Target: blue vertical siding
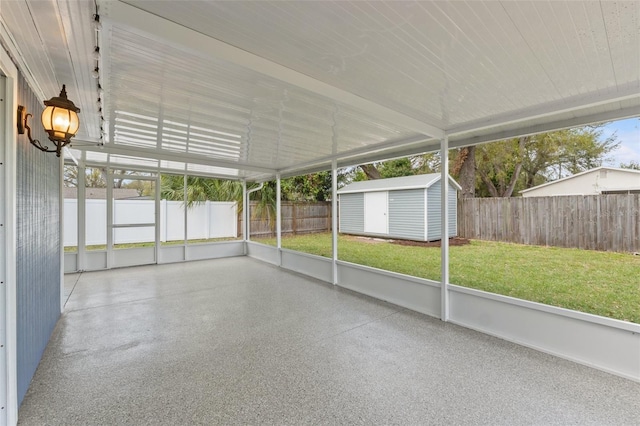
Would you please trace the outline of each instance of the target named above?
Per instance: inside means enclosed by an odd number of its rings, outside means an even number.
[[[449,237],[454,237],[458,235],[457,228],[457,200],[458,194],[457,189],[453,185],[449,184],[448,204],[449,212],[448,210],[449,222]]]
[[[19,135],[17,146],[17,199],[16,209],[17,227],[16,231],[17,287],[17,372],[18,402],[22,402],[60,313],[60,285],[61,257],[60,214],[60,167],[58,158],[52,153],[41,152],[31,145],[25,135]],[[26,107],[33,116],[30,120],[33,137],[43,142],[48,140],[39,120],[42,104],[29,88],[24,79],[20,78],[18,85],[18,102]]]
[[[341,194],[339,200],[339,232],[348,233],[360,234],[364,233],[364,193],[356,193],[352,194]]]
[[[429,241],[432,241],[441,239],[442,228],[440,216],[441,206],[441,180],[433,184],[427,191],[427,237]],[[449,193],[448,197],[449,207],[449,237],[453,237],[457,235],[457,189],[449,183]]]
[[[389,191],[388,201],[389,205],[388,209],[389,213],[389,237],[417,240],[424,240],[425,236],[425,189],[412,189],[410,190],[403,190]]]

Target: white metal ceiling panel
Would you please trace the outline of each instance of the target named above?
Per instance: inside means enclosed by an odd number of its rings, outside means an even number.
[[[389,1],[233,2],[138,0],[97,0],[104,25],[99,40],[101,55],[99,80],[91,80],[96,32],[92,24],[96,3],[89,1],[44,0],[3,2],[0,14],[2,41],[34,88],[43,98],[57,94],[60,84],[68,82],[69,95],[82,109],[82,127],[77,143],[93,161],[107,161],[113,154],[119,163],[166,169],[251,179],[328,167],[334,158],[343,164],[435,149],[445,129],[453,147],[598,121],[640,115],[640,1]],[[102,148],[81,143],[100,141],[98,82],[106,89],[102,99],[106,145]],[[152,159],[149,164],[138,164],[144,157]]]
[[[98,141],[100,134],[100,115],[96,104],[98,97],[97,81],[89,73],[96,67],[92,54],[96,46],[96,33],[91,23],[94,7],[92,2],[60,2],[52,0],[29,1],[23,0],[3,1],[0,20],[13,36],[11,41],[15,43],[15,50],[11,52],[37,96],[43,100],[59,95],[63,83],[70,97],[81,109],[81,125],[78,135],[81,139]],[[5,42],[5,46],[10,47],[10,42]]]
[[[393,124],[369,117],[365,114],[304,90],[213,58],[206,60],[161,42],[127,30],[114,24],[103,37],[109,37],[110,55],[104,88],[108,99],[105,105],[107,121],[113,130],[112,143],[117,146],[142,148],[152,150],[180,152],[235,163],[240,167],[251,165],[277,170],[322,157],[334,155],[371,144],[404,139],[415,134]]]
[[[618,87],[629,90],[628,83],[637,88],[639,79],[638,2],[569,2],[555,1],[481,2],[260,2],[174,2],[126,0],[131,4],[197,31],[259,55],[417,118],[425,119],[444,129],[455,129],[467,123],[506,121],[514,111],[528,111],[576,97],[615,92]]]

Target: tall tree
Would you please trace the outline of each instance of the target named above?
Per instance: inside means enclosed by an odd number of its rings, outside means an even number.
[[[460,196],[462,198],[471,198],[475,197],[476,185],[476,146],[470,146],[459,149],[454,159],[451,169],[451,175],[455,177],[462,188]]]
[[[597,126],[587,126],[534,135],[525,143],[525,156],[523,160],[523,168],[525,175],[524,188],[529,188],[548,181],[561,178],[602,165],[606,156],[618,147],[620,143],[615,134],[603,139],[603,125]]]
[[[525,150],[525,146],[530,137],[526,136],[515,139],[482,145],[477,148],[479,152],[477,171],[489,196],[494,197],[510,197],[513,193],[521,171]]]
[[[311,174],[296,176],[281,180],[281,188],[283,199],[289,201],[325,201],[331,198],[332,185],[331,178],[331,172],[325,171]],[[338,176],[338,183],[342,177],[340,173]]]
[[[63,183],[64,187],[70,187],[77,188],[78,184],[78,167],[74,165],[66,165],[65,163],[63,170]]]
[[[368,164],[360,165],[359,167],[365,175],[367,180],[372,180],[379,179],[383,178],[379,171],[375,165],[376,164],[370,163],[372,164]]]
[[[176,175],[161,175],[161,197],[168,200],[179,201],[184,201],[188,208],[195,204],[207,201],[234,201],[238,202],[239,209],[242,210],[242,183],[235,181],[189,176],[187,179],[187,192],[185,201],[184,184],[184,177]]]
[[[414,175],[438,172],[440,165],[440,156],[436,153],[429,153],[420,155],[394,159],[357,166],[362,173],[355,172],[354,180],[371,180]]]

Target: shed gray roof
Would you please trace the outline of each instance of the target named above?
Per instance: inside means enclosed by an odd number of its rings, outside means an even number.
[[[338,194],[395,190],[399,190],[428,188],[441,179],[441,173],[432,173],[426,174],[409,176],[392,178],[371,180],[354,182],[344,187],[338,191]],[[457,182],[449,175],[450,182],[455,186],[457,190],[461,189]]]

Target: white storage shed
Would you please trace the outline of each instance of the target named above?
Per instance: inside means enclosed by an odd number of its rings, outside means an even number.
[[[355,182],[339,190],[339,232],[350,234],[423,241],[432,241],[441,239],[441,174],[435,173],[411,176]],[[457,191],[462,188],[449,176],[449,237],[457,236]]]

